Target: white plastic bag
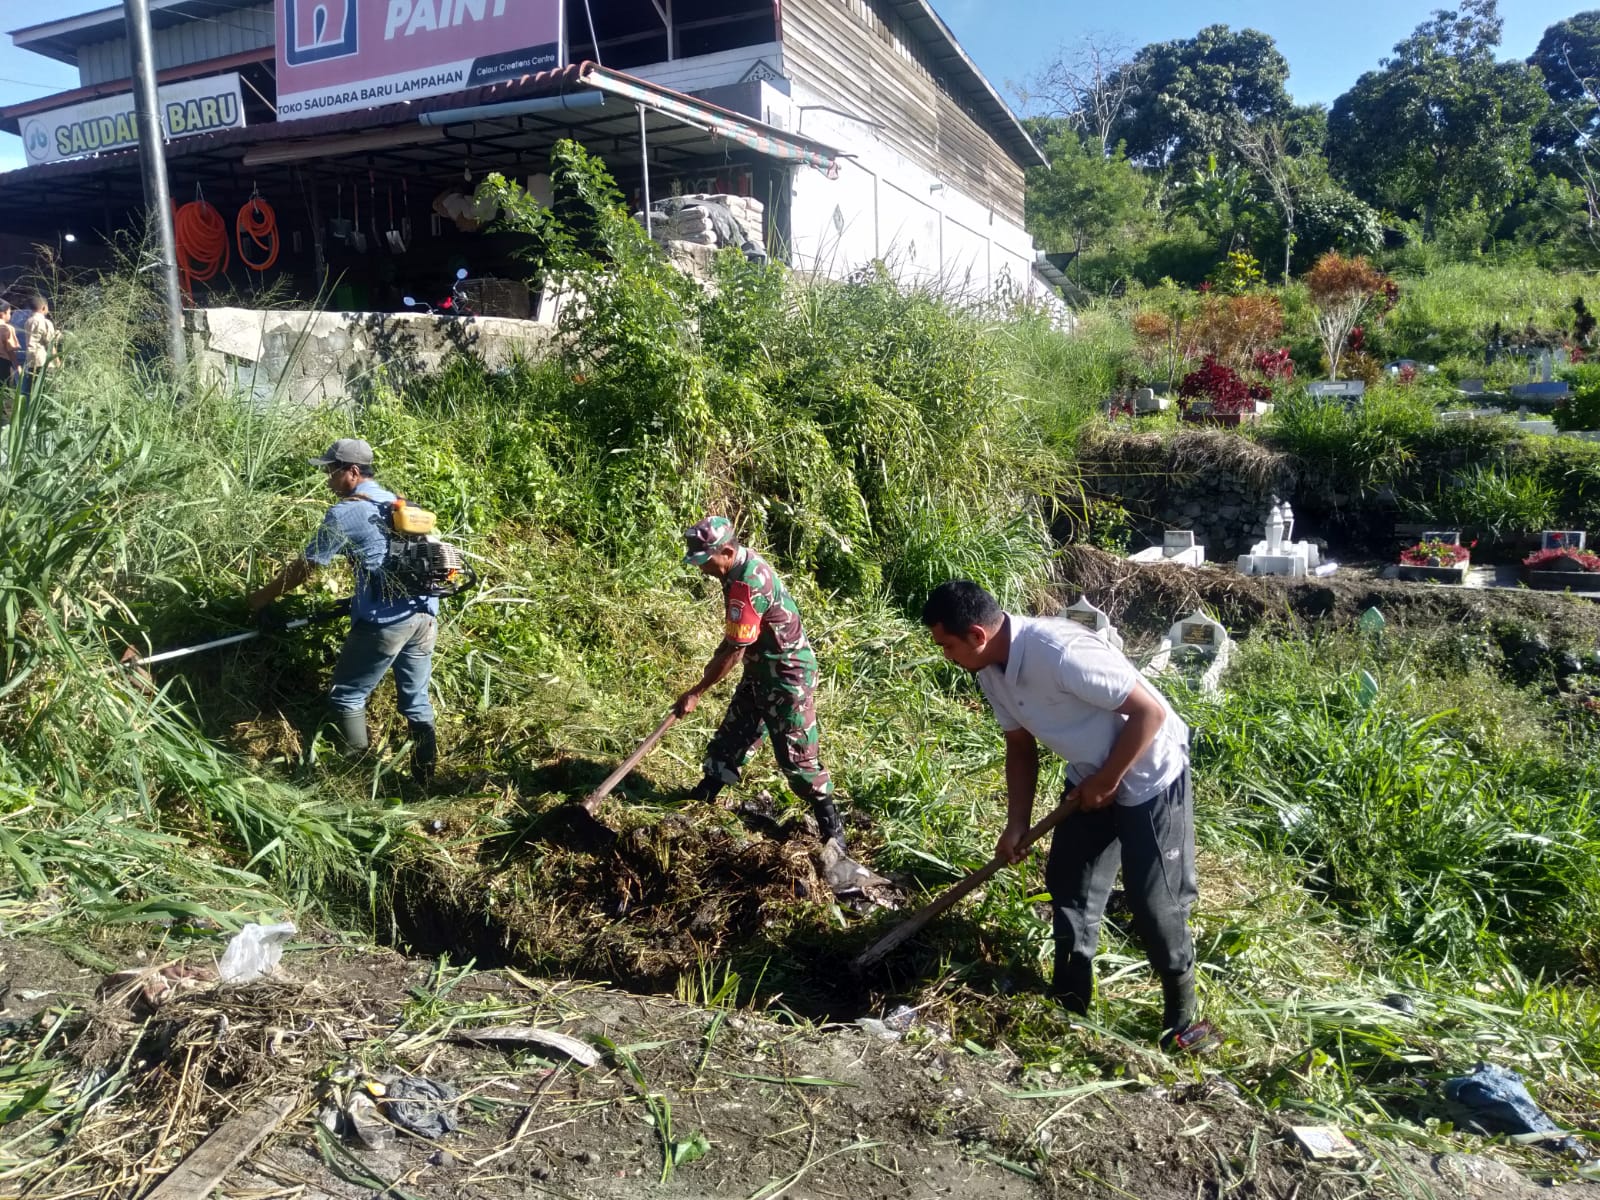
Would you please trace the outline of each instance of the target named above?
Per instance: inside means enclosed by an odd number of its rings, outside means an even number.
[[[287,922],[273,925],[246,924],[230,941],[218,966],[219,979],[224,982],[245,983],[271,973],[281,960],[284,943],[297,932],[296,925]]]

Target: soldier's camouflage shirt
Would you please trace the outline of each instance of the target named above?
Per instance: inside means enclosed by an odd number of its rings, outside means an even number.
[[[767,562],[748,548],[741,548],[736,563],[723,582],[726,616],[725,637],[730,643],[751,648],[746,657],[747,665],[772,671],[788,667],[815,666],[815,656],[806,638],[798,608],[785,585]]]

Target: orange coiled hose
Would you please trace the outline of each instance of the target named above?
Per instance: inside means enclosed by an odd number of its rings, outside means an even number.
[[[192,300],[192,285],[194,281],[207,282],[227,267],[230,255],[225,222],[216,209],[202,198],[176,208],[174,215],[175,236],[179,270],[184,292]]]
[[[254,195],[239,211],[236,221],[236,240],[241,263],[248,269],[263,273],[274,265],[278,258],[280,245],[274,209],[264,200]],[[265,256],[261,261],[252,261],[245,243],[246,235]]]

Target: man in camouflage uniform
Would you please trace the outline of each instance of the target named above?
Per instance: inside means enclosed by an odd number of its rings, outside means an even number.
[[[680,696],[673,710],[680,718],[693,712],[703,694],[727,677],[742,660],[746,667],[728,710],[707,749],[703,780],[693,793],[695,798],[711,802],[725,785],[739,783],[742,770],[765,734],[770,733],[778,763],[794,793],[811,804],[824,845],[822,857],[828,882],[839,893],[881,880],[845,856],[845,831],[832,797],[832,780],[820,760],[815,698],[818,663],[805,634],[798,607],[781,579],[762,557],[738,544],[732,523],[722,516],[708,516],[687,531],[685,563],[722,582],[726,622],[723,640],[697,684]]]

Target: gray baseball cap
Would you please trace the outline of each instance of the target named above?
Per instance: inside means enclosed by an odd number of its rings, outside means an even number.
[[[371,466],[374,461],[373,451],[369,443],[364,440],[355,438],[343,438],[335,441],[321,457],[309,459],[312,466],[325,467],[336,464]]]

